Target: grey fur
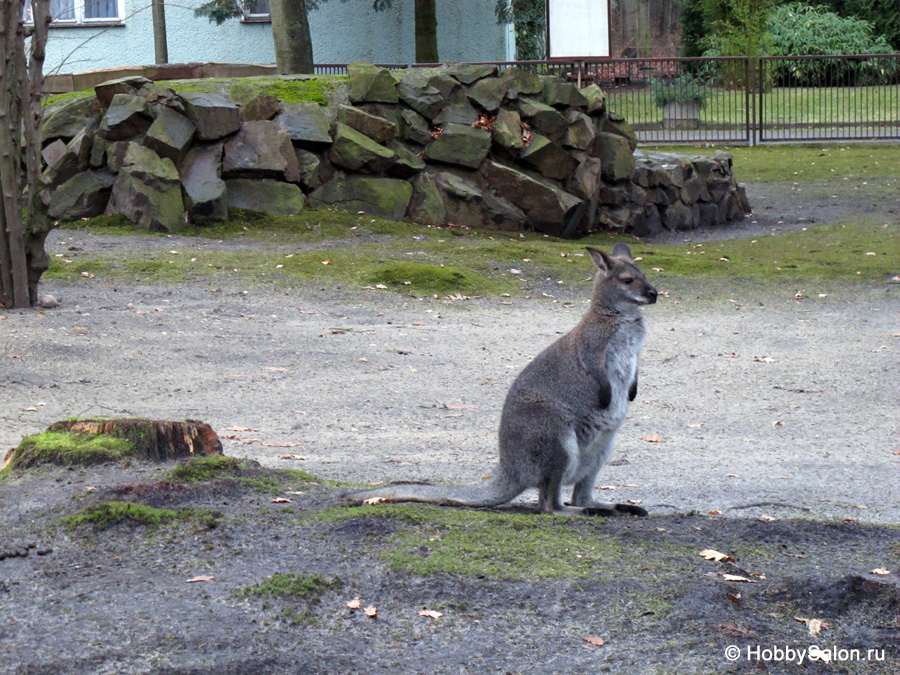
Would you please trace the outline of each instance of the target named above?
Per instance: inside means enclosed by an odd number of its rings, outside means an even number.
[[[644,509],[632,505],[596,502],[593,497],[596,476],[611,455],[615,436],[625,417],[629,401],[636,396],[638,359],[645,333],[641,305],[656,303],[657,293],[634,262],[629,247],[617,243],[611,255],[591,248],[587,249],[598,268],[590,307],[577,326],[538,355],[518,376],[507,393],[499,428],[499,463],[492,478],[479,485],[459,487],[404,483],[344,494],[341,498],[355,503],[375,499],[391,502],[417,502],[470,507],[489,507],[506,503],[531,487],[539,490],[540,511],[547,513],[577,513],[593,515],[648,514]],[[562,486],[574,485],[570,506],[561,504]]]

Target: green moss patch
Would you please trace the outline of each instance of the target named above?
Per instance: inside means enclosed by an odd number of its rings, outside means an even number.
[[[240,474],[240,466],[238,460],[221,455],[211,455],[202,457],[194,457],[179,464],[165,474],[164,478],[172,482],[189,483],[202,482],[236,476]]]
[[[186,509],[173,510],[156,508],[130,502],[113,501],[96,504],[84,508],[78,513],[64,517],[59,522],[64,526],[71,529],[88,525],[100,530],[122,524],[130,524],[136,526],[154,527],[180,521],[198,521],[207,527],[215,527],[221,517],[220,513],[210,510]]]
[[[498,579],[531,580],[555,578],[603,577],[616,570],[622,559],[636,553],[624,551],[622,545],[603,535],[601,528],[580,518],[554,517],[409,505],[345,507],[321,512],[318,517],[327,521],[341,521],[349,519],[390,519],[395,525],[384,547],[378,553],[394,570],[420,575],[447,573],[473,577],[485,576]]]
[[[323,106],[328,104],[328,96],[337,84],[348,79],[344,77],[329,77],[320,76],[313,78],[300,77],[296,78],[273,78],[265,77],[236,79],[229,86],[229,93],[235,102],[244,105],[259,94],[269,94],[286,103],[297,103],[312,102]]]
[[[260,582],[234,591],[235,596],[241,598],[257,597],[268,598],[298,598],[310,601],[316,601],[327,591],[340,589],[343,583],[338,576],[328,579],[319,574],[298,574],[276,573]]]
[[[134,445],[127,441],[109,436],[62,432],[52,432],[48,431],[24,438],[14,452],[11,460],[2,473],[4,475],[14,471],[21,470],[44,464],[51,464],[63,466],[86,465],[117,461],[129,456],[134,452]]]

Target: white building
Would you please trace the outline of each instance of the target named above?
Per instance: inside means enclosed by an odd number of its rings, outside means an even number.
[[[50,0],[52,22],[44,70],[45,74],[69,73],[96,69],[155,64],[151,0]],[[372,0],[329,0],[309,14],[315,64],[347,63],[359,60],[381,63],[414,63],[414,0],[395,0],[391,9],[379,12],[372,10]],[[245,0],[245,18],[230,20],[219,26],[202,17],[195,17],[193,12],[204,0],[167,0],[165,11],[169,62],[274,63],[275,57],[268,12],[268,0]],[[498,23],[494,13],[495,0],[436,0],[439,56],[441,61],[500,61],[512,59],[514,40],[509,26]]]

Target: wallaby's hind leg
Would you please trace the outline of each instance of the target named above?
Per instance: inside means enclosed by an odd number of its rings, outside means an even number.
[[[598,452],[592,454],[589,459],[583,459],[582,462],[590,462],[590,466],[586,467],[587,473],[586,477],[576,483],[573,489],[572,498],[572,505],[583,509],[584,515],[611,517],[626,514],[638,516],[648,516],[648,511],[636,505],[594,501],[593,495],[597,475],[609,456],[614,438],[610,437],[603,448]]]

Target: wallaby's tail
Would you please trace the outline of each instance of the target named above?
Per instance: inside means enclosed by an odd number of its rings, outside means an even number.
[[[511,500],[520,494],[523,490],[500,475],[477,485],[467,486],[441,486],[422,483],[395,483],[382,487],[359,491],[349,491],[342,494],[341,500],[360,503],[372,499],[383,500],[387,502],[417,502],[441,505],[475,507],[486,507],[497,506]]]

